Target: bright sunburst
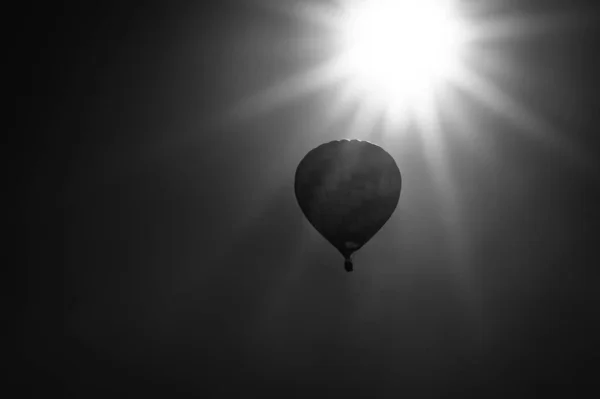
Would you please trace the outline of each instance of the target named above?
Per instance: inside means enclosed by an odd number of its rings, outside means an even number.
[[[318,47],[330,54],[326,62],[280,81],[242,101],[234,110],[238,117],[250,117],[270,111],[296,98],[309,95],[334,86],[338,88],[338,100],[332,102],[326,112],[326,124],[347,116],[353,122],[345,136],[367,139],[376,122],[382,121],[384,137],[405,130],[398,127],[414,121],[419,128],[422,138],[430,143],[440,143],[439,137],[431,136],[446,133],[430,127],[439,125],[438,115],[443,110],[450,119],[458,120],[460,106],[450,103],[458,100],[456,92],[447,88],[459,88],[461,95],[470,95],[482,105],[502,114],[523,131],[562,152],[574,146],[550,125],[484,75],[482,70],[513,74],[518,77],[521,72],[504,59],[485,51],[488,44],[520,40],[543,33],[572,28],[581,21],[581,16],[556,14],[515,16],[494,14],[494,8],[502,2],[458,0],[252,0],[264,6],[305,22],[307,32],[318,32],[317,36],[309,33],[309,48]],[[296,55],[302,51],[300,40],[287,48]],[[579,159],[588,159],[579,148],[570,150]],[[465,121],[464,134],[472,135],[471,128]],[[352,115],[347,114],[348,108],[356,111]],[[260,43],[260,48],[269,47],[267,43]]]
[[[420,103],[419,98],[431,96],[439,86],[455,76],[456,71],[460,66],[460,53],[465,43],[465,27],[456,14],[449,1],[431,0],[375,0],[355,2],[347,8],[341,26],[341,55],[340,72],[346,74],[350,84],[356,85],[359,91],[387,107],[405,108],[406,105]]]
[[[257,0],[304,20],[309,24],[323,26],[328,34],[318,40],[331,51],[329,62],[298,76],[294,76],[245,101],[242,105],[243,113],[258,113],[277,106],[295,97],[319,90],[334,83],[342,83],[343,88],[340,97],[340,104],[332,104],[332,118],[336,113],[335,108],[343,107],[346,102],[360,102],[363,110],[368,110],[368,114],[360,119],[366,123],[381,117],[390,120],[411,119],[430,112],[425,108],[437,103],[437,94],[447,86],[465,75],[464,55],[468,53],[470,41],[475,35],[474,30],[461,15],[457,6],[458,0],[339,0],[311,2]]]

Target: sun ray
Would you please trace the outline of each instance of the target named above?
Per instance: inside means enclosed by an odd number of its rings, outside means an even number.
[[[516,126],[528,135],[557,153],[587,170],[596,170],[598,165],[594,157],[568,139],[543,119],[538,117],[523,104],[511,97],[487,79],[483,78],[473,71],[461,75],[456,82],[465,90],[492,110],[500,113]]]
[[[422,141],[427,162],[433,176],[442,215],[441,220],[447,232],[446,239],[448,240],[453,273],[464,297],[464,302],[472,317],[475,329],[479,329],[481,320],[482,308],[481,292],[472,272],[469,254],[468,240],[464,224],[464,219],[459,189],[454,179],[448,158],[448,152],[443,144],[448,138],[442,122],[440,109],[431,104],[419,109],[418,117],[420,132],[419,136]]]
[[[396,131],[403,131],[404,125],[401,118],[397,118],[395,113],[388,109],[389,110],[384,111],[383,117],[382,130],[382,135],[384,139],[388,139],[397,136]]]
[[[293,76],[282,82],[277,83],[268,88],[256,93],[241,101],[230,110],[228,115],[241,119],[256,117],[273,111],[278,108],[288,104],[298,98],[312,94],[328,86],[332,85],[339,79],[339,75],[336,61],[335,60],[298,75]]]
[[[440,198],[443,198],[442,205],[444,209],[444,219],[450,221],[455,220],[456,198],[455,186],[449,172],[448,160],[446,159],[447,153],[443,147],[444,139],[444,132],[440,122],[436,107],[431,104],[428,106],[419,107],[417,116],[419,131],[419,137],[423,144],[425,157],[430,168],[436,184]]]
[[[491,162],[496,161],[495,155],[489,144],[489,135],[478,134],[477,127],[478,120],[475,116],[470,114],[465,108],[464,97],[463,99],[455,89],[448,93],[447,102],[454,105],[451,107],[441,107],[439,111],[443,114],[444,120],[448,120],[448,127],[452,129],[452,137],[461,140],[461,145],[470,149],[472,154],[477,157],[480,161]]]
[[[372,136],[373,130],[377,122],[377,120],[380,116],[376,109],[372,105],[366,104],[362,104],[358,109],[354,117],[353,121],[347,134],[347,137],[352,138],[368,139]]]
[[[345,116],[352,108],[357,106],[359,101],[358,96],[354,88],[350,85],[345,84],[338,88],[337,95],[337,100],[332,103],[329,110],[329,115],[328,119],[332,122]]]
[[[472,22],[475,28],[472,32],[471,40],[478,42],[495,42],[515,40],[523,41],[524,40],[554,33],[561,33],[573,29],[578,29],[585,25],[595,22],[594,18],[587,13],[581,11],[571,12],[560,11],[556,10],[542,15],[528,15],[518,14],[497,16],[476,22]]]
[[[339,24],[340,14],[339,1],[303,0],[254,0],[264,8],[292,18],[300,20],[313,26],[315,25],[327,30]]]

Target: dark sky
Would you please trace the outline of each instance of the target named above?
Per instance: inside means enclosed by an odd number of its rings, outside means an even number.
[[[523,125],[460,90],[449,111],[464,115],[459,121],[443,120],[442,152],[433,155],[422,139],[425,130],[411,124],[392,138],[375,133],[358,137],[378,143],[394,156],[403,176],[403,190],[397,210],[381,232],[355,256],[355,273],[345,273],[341,256],[307,223],[294,198],[293,177],[297,164],[309,150],[324,142],[347,137],[356,109],[327,124],[336,89],[332,87],[282,103],[253,117],[241,117],[243,100],[328,58],[328,52],[301,44],[327,34],[313,26],[259,6],[256,0],[180,3],[82,2],[25,8],[16,13],[15,56],[20,91],[16,99],[16,131],[20,141],[20,221],[26,248],[19,264],[27,282],[19,310],[16,377],[22,392],[80,398],[104,398],[113,393],[175,398],[253,395],[375,397],[527,397],[559,388],[577,398],[592,379],[586,376],[599,353],[592,339],[599,303],[597,289],[599,210],[598,132],[600,65],[593,10],[583,1],[504,1],[495,13],[525,17],[540,15],[580,15],[569,28],[484,46],[476,65],[486,65],[486,57],[508,59],[512,69],[492,68],[482,73],[557,133],[531,134]],[[460,134],[468,126],[473,135]]]

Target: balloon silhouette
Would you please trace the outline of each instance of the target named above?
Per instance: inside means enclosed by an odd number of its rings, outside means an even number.
[[[351,140],[340,140],[323,144],[308,152],[298,165],[295,176],[295,194],[300,208],[313,227],[331,243],[344,257],[346,271],[353,271],[352,254],[359,249],[377,233],[393,213],[399,200],[401,188],[401,174],[394,160],[384,149],[367,141]]]

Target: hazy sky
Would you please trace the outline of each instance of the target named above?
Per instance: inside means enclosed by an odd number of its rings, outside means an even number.
[[[399,126],[386,136],[378,123],[368,133],[355,128],[360,106],[337,107],[338,85],[291,97],[285,89],[269,106],[256,106],[266,90],[329,59],[325,31],[249,0],[206,5],[199,1],[176,6],[140,4],[68,5],[22,10],[16,56],[22,90],[17,97],[17,133],[22,139],[22,225],[25,230],[27,287],[19,327],[20,379],[25,390],[84,398],[123,394],[177,397],[271,394],[287,397],[328,394],[350,397],[448,397],[468,392],[481,397],[529,397],[544,388],[561,386],[577,397],[594,353],[591,329],[598,310],[596,233],[599,225],[598,93],[600,83],[593,10],[580,1],[503,1],[485,18],[568,16],[569,25],[483,46],[472,65],[536,120],[506,112],[505,105],[489,104],[458,88],[440,112],[441,131],[434,135],[415,123]],[[342,258],[305,220],[292,192],[295,168],[307,151],[325,142],[343,138],[367,139],[383,146],[395,159],[404,177],[399,206],[383,230],[355,255],[355,273],[345,273]]]

